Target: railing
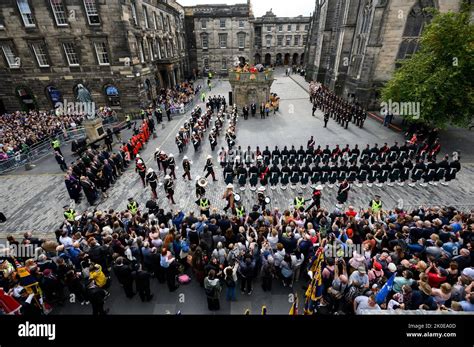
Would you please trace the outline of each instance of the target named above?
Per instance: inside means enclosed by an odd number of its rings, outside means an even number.
[[[273,80],[273,71],[271,70],[264,70],[266,71],[253,73],[249,72],[243,72],[229,71],[229,81],[264,81]]]
[[[0,175],[14,170],[24,165],[33,163],[43,158],[52,153],[51,142],[52,138],[49,138],[39,143],[32,146],[22,153],[18,153],[14,156],[6,160],[0,161]],[[84,138],[86,135],[84,127],[79,127],[77,128],[68,130],[65,132],[60,132],[55,137],[62,143],[68,143],[74,140]]]

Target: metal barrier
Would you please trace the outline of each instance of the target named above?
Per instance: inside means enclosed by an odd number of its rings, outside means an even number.
[[[15,170],[21,166],[35,162],[43,158],[52,153],[51,140],[53,138],[49,138],[29,148],[26,152],[22,153],[18,153],[14,156],[6,160],[0,162],[0,174]],[[62,143],[68,143],[74,140],[80,139],[85,137],[86,135],[84,127],[79,127],[74,129],[70,129],[65,132],[58,133],[54,138],[56,138]]]

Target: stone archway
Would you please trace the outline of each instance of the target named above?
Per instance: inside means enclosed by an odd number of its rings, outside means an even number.
[[[258,53],[256,53],[254,57],[255,63],[256,64],[260,64],[261,62],[261,55]]]
[[[292,59],[292,65],[297,65],[298,63],[298,55],[299,57],[298,53],[294,53]]]
[[[283,54],[279,53],[276,56],[276,63],[275,63],[278,67],[278,65],[282,65],[283,64],[282,55]]]
[[[271,54],[267,53],[265,56],[265,65],[271,65]]]
[[[284,65],[289,65],[290,63],[290,54],[288,53],[286,53],[284,57]]]

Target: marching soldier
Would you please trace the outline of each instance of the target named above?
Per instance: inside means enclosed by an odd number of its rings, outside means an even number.
[[[305,212],[309,212],[312,208],[316,207],[318,209],[320,208],[321,202],[321,198],[323,187],[322,185],[319,185],[314,188],[312,196],[312,202]]]
[[[352,162],[352,164],[348,169],[347,176],[347,180],[351,183],[355,182],[357,178],[357,174],[359,170],[359,169],[355,162]]]
[[[273,162],[273,164],[271,168],[270,169],[270,182],[271,188],[273,191],[276,187],[279,181],[280,174],[281,172],[276,162]]]
[[[327,124],[329,120],[330,116],[328,112],[327,111],[324,115],[324,128],[327,128]]]
[[[364,161],[360,166],[357,177],[358,181],[359,182],[355,185],[358,187],[362,187],[362,184],[366,181],[368,176],[370,172],[370,167],[367,162],[368,161]]]
[[[459,155],[457,152],[453,152],[451,161],[449,164],[449,170],[446,174],[445,179],[445,185],[447,185],[450,180],[454,180],[456,178],[456,174],[460,171],[461,167],[461,165],[459,161]]]
[[[276,163],[278,165],[280,162],[280,158],[281,154],[279,149],[278,146],[275,146],[275,148],[272,152],[272,163]]]
[[[164,188],[168,199],[169,199],[170,203],[174,205],[175,204],[174,197],[174,183],[170,176],[168,175],[165,176]]]
[[[390,162],[395,162],[393,161],[397,160],[399,155],[400,149],[398,146],[398,142],[395,142],[395,143],[390,149],[387,160]]]
[[[424,178],[424,183],[427,183],[431,185],[437,185],[437,183],[432,181],[435,179],[436,171],[438,167],[434,159],[431,159],[427,166],[426,167],[426,172],[423,178]]]
[[[263,160],[266,166],[270,164],[271,153],[268,147],[267,145],[262,153]]]
[[[412,182],[408,184],[408,185],[412,187],[415,186],[416,182],[420,180],[425,171],[426,167],[424,163],[420,160],[417,160],[417,162],[413,168],[411,176]],[[424,186],[423,182],[422,185],[423,186]]]
[[[386,182],[387,182],[389,174],[390,173],[392,168],[388,161],[386,162],[381,165],[381,172],[379,178],[379,183],[382,184]]]
[[[176,179],[175,171],[176,165],[175,158],[174,160],[174,156],[171,152],[168,156],[167,163],[167,167],[170,171],[170,176],[174,179]],[[166,170],[165,173],[166,175]]]
[[[300,148],[297,152],[297,161],[299,164],[299,165],[303,164],[303,163],[305,159],[306,153],[302,146],[300,146]]]
[[[304,188],[309,183],[309,179],[311,175],[311,169],[307,162],[306,164],[305,162],[305,167],[304,165],[301,169],[301,187]]]
[[[157,194],[156,190],[158,182],[158,178],[156,172],[152,169],[154,168],[148,168],[146,177],[146,181],[148,185],[149,185],[152,192],[152,199],[156,200],[157,198]]]
[[[190,173],[191,165],[189,160],[187,156],[184,156],[183,159],[182,165],[184,172],[183,176],[182,174],[183,179],[186,177],[188,177],[188,180],[191,181],[191,177]]]
[[[438,168],[436,173],[436,177],[435,179],[436,181],[440,181],[440,184],[445,185],[447,185],[448,184],[444,181],[442,181],[446,174],[449,170],[449,165],[448,160],[449,156],[447,154],[438,164]]]
[[[292,167],[291,170],[291,178],[290,180],[292,184],[292,188],[297,185],[300,179],[301,172],[300,168],[296,162]]]
[[[297,159],[297,152],[294,146],[292,145],[290,150],[289,151],[289,165],[291,166],[295,164]]]
[[[217,145],[217,140],[216,135],[214,130],[212,130],[209,135],[209,139],[211,148],[211,152],[212,150],[213,152]]]
[[[192,139],[192,141],[194,148],[195,151],[198,151],[201,143],[201,140],[199,136],[196,132],[193,132]]]
[[[258,181],[259,168],[254,164],[249,168],[249,182],[251,187],[250,188],[251,190],[255,190],[257,185]]]
[[[337,200],[340,204],[344,204],[347,201],[348,197],[348,193],[350,189],[350,185],[348,181],[346,180],[345,179],[339,187],[337,196]]]
[[[260,183],[262,186],[266,186],[268,182],[268,178],[270,170],[267,164],[264,163],[266,162],[263,162],[259,163],[259,175]]]
[[[321,177],[321,169],[319,166],[319,164],[315,163],[312,168],[311,171],[311,182],[314,186],[316,184],[320,181]]]
[[[390,183],[389,181],[388,186],[393,186],[395,182],[397,182],[400,178],[401,173],[403,169],[403,164],[398,160],[396,160],[391,166],[391,167],[389,175]]]
[[[177,145],[179,152],[180,153],[184,152],[183,151],[184,145],[182,137],[178,132],[175,138],[175,141]]]
[[[370,146],[371,145],[367,144],[365,149],[362,152],[360,160],[363,163],[369,163],[371,154]]]
[[[207,182],[205,179],[201,179],[200,175],[196,177],[195,193],[197,198],[204,196],[206,192],[205,189]]]
[[[141,159],[139,154],[137,154],[136,165],[135,171],[139,174],[141,180],[144,188],[145,187],[146,187],[145,181],[146,171],[147,169],[145,164],[142,159]]]
[[[406,159],[403,165],[403,170],[400,176],[400,186],[403,186],[405,181],[409,180],[410,174],[412,171],[414,167],[414,166],[411,160],[407,159]]]
[[[281,160],[283,164],[283,162],[287,163],[289,158],[289,152],[287,148],[287,146],[284,146],[283,150],[281,152]]]
[[[257,197],[257,201],[259,206],[261,207],[263,213],[266,210],[267,200],[264,193],[265,191],[265,187],[260,187],[258,190]]]
[[[212,161],[212,156],[210,155],[208,155],[204,170],[202,171],[207,171],[207,173],[205,176],[206,179],[210,174],[212,177],[214,182],[216,182],[218,180],[215,178],[214,165]]]
[[[329,182],[329,178],[331,173],[331,169],[328,162],[324,163],[323,162],[323,166],[321,168],[321,183],[324,184],[328,183]]]
[[[228,184],[224,193],[223,198],[224,199],[227,201],[227,206],[223,209],[226,213],[230,208],[232,212],[234,211],[235,207],[234,190],[233,192],[234,187],[233,184]]]

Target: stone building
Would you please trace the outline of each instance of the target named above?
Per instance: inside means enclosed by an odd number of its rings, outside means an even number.
[[[121,113],[135,111],[142,105],[152,102],[160,88],[171,86],[184,79],[188,67],[185,43],[184,9],[174,0],[1,0],[0,5],[0,111],[34,108],[51,109],[59,101],[75,101],[77,86],[82,83],[88,90],[97,106],[111,105]]]
[[[310,17],[305,17],[301,16],[291,18],[287,17],[278,17],[270,10],[263,16],[253,20],[255,40],[254,45],[254,59],[256,63],[261,63],[265,65],[303,65],[305,46],[307,41],[310,23]]]
[[[311,24],[311,31],[306,50],[306,79],[319,81],[327,85],[338,94],[350,99],[356,100],[369,109],[379,109],[380,89],[390,78],[401,61],[410,57],[419,47],[419,39],[424,27],[428,24],[432,16],[423,9],[434,7],[442,12],[459,11],[460,1],[456,0],[316,0],[314,15]]]
[[[252,53],[253,34],[252,25],[250,21],[253,17],[250,2],[249,0],[246,4],[226,5],[200,5],[189,7],[185,7],[186,29],[190,58],[191,69],[197,73],[210,70],[219,74],[226,74],[228,70],[236,60],[247,61],[252,57]]]

